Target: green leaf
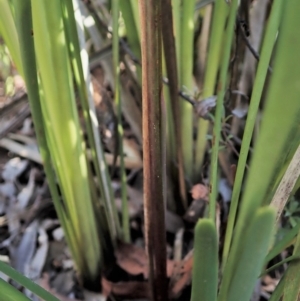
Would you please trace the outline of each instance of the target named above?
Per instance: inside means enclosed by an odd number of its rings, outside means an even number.
[[[216,229],[214,224],[211,219],[202,219],[198,221],[195,230],[194,253],[193,275],[192,280],[192,290],[191,301],[195,301],[199,300],[206,301],[212,301],[217,300],[218,278],[218,243]]]
[[[250,298],[254,288],[257,279],[259,275],[272,237],[273,227],[275,219],[275,212],[274,208],[268,207],[264,207],[259,209],[254,215],[246,232],[240,240],[239,243],[237,253],[230,253],[228,264],[226,267],[223,275],[223,279],[220,290],[220,294],[218,300],[243,301],[248,301]]]
[[[297,301],[299,300],[300,292],[300,275],[299,271],[300,267],[300,260],[296,260],[291,262],[289,266],[285,276],[286,280],[284,286],[284,288],[283,301]],[[293,253],[293,256],[300,256],[300,234],[299,232],[297,238]]]
[[[0,271],[2,272],[35,294],[46,301],[60,301],[57,298],[41,287],[26,277],[21,274],[17,271],[5,263],[1,261],[0,262]],[[30,300],[29,299],[22,295],[19,291],[15,292],[17,290],[11,286],[11,288],[4,285],[3,282],[5,283],[7,282],[3,281],[0,277],[0,300],[7,301],[11,301],[9,300],[15,301],[19,300],[21,301],[26,300]],[[1,299],[2,296],[8,296],[4,294],[7,294],[13,298],[11,299]],[[23,298],[19,295],[20,293],[23,297]]]
[[[28,298],[15,288],[11,285],[0,278],[0,301],[30,301],[30,299]]]

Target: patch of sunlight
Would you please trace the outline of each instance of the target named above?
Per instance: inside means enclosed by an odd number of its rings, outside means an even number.
[[[104,172],[106,167],[105,164],[104,160],[100,160],[100,168],[102,172]]]
[[[90,112],[91,119],[94,125],[94,126],[98,127],[98,122],[97,118],[95,114],[95,111],[94,113],[91,109],[89,112]]]
[[[95,25],[95,22],[92,16],[89,16],[85,18],[84,23],[85,27],[91,27]]]
[[[86,158],[84,152],[82,152],[79,157],[79,162],[81,169],[80,167],[81,171],[81,176],[86,179],[87,177],[87,169]]]
[[[71,118],[68,122],[68,126],[70,137],[71,147],[76,147],[76,143],[78,142],[78,129],[75,123]]]

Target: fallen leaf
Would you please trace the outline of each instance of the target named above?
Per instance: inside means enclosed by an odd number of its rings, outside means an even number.
[[[201,184],[197,184],[193,186],[190,192],[191,192],[192,197],[194,200],[197,199],[203,199],[208,200],[208,189],[205,185]]]
[[[171,299],[179,296],[181,291],[188,285],[191,283],[192,276],[193,256],[193,250],[186,255],[186,256],[182,262],[176,263],[180,265],[178,266],[180,267],[173,268],[174,272],[171,278],[170,282],[169,291],[169,295]]]
[[[147,279],[149,274],[148,269],[148,264],[147,255],[144,249],[128,243],[120,242],[115,252],[117,263],[121,268],[131,275],[136,275],[143,274],[144,278]],[[167,277],[170,277],[173,272],[174,261],[167,259]]]
[[[145,250],[132,244],[130,244],[122,242],[118,246],[115,252],[115,254],[117,261],[118,265],[128,273],[132,275],[136,275],[143,274],[146,279],[148,275],[147,256]]]
[[[140,282],[136,281],[122,282],[114,283],[109,281],[104,278],[102,278],[102,293],[106,296],[113,295],[118,297],[122,299],[124,298],[129,299],[149,298],[150,296],[149,286],[148,282],[144,282],[142,281]]]

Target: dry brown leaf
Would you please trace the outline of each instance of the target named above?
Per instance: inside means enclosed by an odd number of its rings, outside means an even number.
[[[128,273],[132,275],[136,275],[143,274],[146,279],[148,276],[147,257],[146,253],[144,249],[131,244],[126,243],[122,242],[123,243],[120,243],[115,252],[115,254],[117,261],[118,265]]]
[[[149,298],[150,294],[148,282],[140,282],[136,281],[122,282],[114,283],[109,281],[104,278],[102,278],[102,293],[104,296],[108,296],[111,294],[118,297],[123,298],[130,299]]]
[[[148,280],[148,266],[147,255],[144,249],[128,243],[121,242],[115,251],[115,255],[117,260],[117,264],[129,274],[136,275],[143,274],[144,278]],[[167,260],[167,277],[171,276],[173,272],[174,262],[171,260]]]
[[[150,294],[148,282],[137,282],[131,281],[133,282],[121,282],[113,284],[112,289],[112,293],[117,296],[135,299],[140,298],[149,298]]]
[[[192,197],[194,200],[199,199],[203,199],[208,200],[208,189],[205,185],[201,184],[197,184],[193,186],[190,192],[191,192]]]
[[[180,292],[188,285],[191,283],[192,275],[193,257],[193,253],[191,252],[189,253],[188,253],[183,261],[179,263],[176,263],[180,265],[179,266],[173,268],[174,272],[171,278],[170,284],[169,291],[170,298],[174,298],[179,296]]]

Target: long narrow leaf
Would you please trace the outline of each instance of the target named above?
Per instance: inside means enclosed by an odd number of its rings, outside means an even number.
[[[214,95],[216,82],[217,82],[217,75],[219,68],[222,50],[223,38],[225,28],[225,24],[228,13],[228,6],[224,0],[216,0],[214,5],[213,14],[213,18],[211,26],[211,30],[207,60],[205,74],[204,78],[203,95],[202,94],[203,99],[210,96]],[[209,123],[207,120],[200,118],[198,122],[198,129],[197,136],[196,149],[195,162],[197,170],[200,170],[204,157],[206,149],[207,143],[207,135]],[[196,172],[196,176],[198,176],[200,172]]]
[[[124,240],[128,242],[130,241],[130,236],[129,213],[127,196],[126,179],[126,175],[124,163],[123,137],[122,114],[122,109],[120,97],[120,72],[119,49],[119,36],[118,32],[119,28],[119,0],[115,0],[112,4],[113,22],[113,58],[115,81],[115,93],[114,98],[118,113],[117,132],[117,139],[119,146],[117,151],[119,155],[120,161],[121,190],[122,204],[122,216],[123,236]]]
[[[15,300],[22,301],[30,301],[30,299],[28,298],[15,288],[11,285],[0,278],[0,301],[17,301]]]
[[[59,301],[59,300],[47,291],[26,277],[21,274],[17,271],[5,263],[0,261],[0,271],[2,272],[35,294],[41,298],[47,301]],[[22,298],[17,294],[16,294],[12,291],[7,291],[13,294],[11,296],[15,297],[15,299],[10,299],[14,301],[17,300],[22,300],[18,298],[18,297]],[[2,296],[3,291],[1,286],[0,295]],[[24,300],[28,300],[28,299],[24,297],[23,301]],[[9,299],[5,299],[2,301],[11,300]],[[8,289],[9,290],[10,289],[6,287],[6,289]]]
[[[98,237],[95,217],[89,187],[88,171],[83,141],[80,129],[73,89],[73,85],[70,67],[63,21],[61,1],[55,0],[48,2],[32,0],[33,30],[34,34],[35,48],[41,81],[43,87],[45,100],[42,104],[42,109],[47,131],[47,135],[60,185],[68,216],[74,229],[74,239],[81,255],[76,263],[81,277],[86,281],[99,281],[100,269],[102,260],[100,243]]]
[[[12,12],[9,3],[9,1],[5,0],[0,0],[0,34],[3,38],[6,44],[7,45],[12,57],[21,75],[23,75],[23,67],[21,61],[20,49],[19,44],[17,32]]]
[[[255,214],[249,226],[246,234],[244,234],[244,238],[240,240],[239,249],[240,255],[235,259],[235,264],[228,267],[228,265],[224,272],[218,300],[223,301],[227,300],[234,301],[249,301],[255,285],[256,281],[259,274],[271,240],[275,218],[275,210],[270,207],[265,207],[259,209]]]
[[[237,168],[230,209],[226,231],[223,254],[223,267],[227,260],[229,250],[232,238],[233,230],[240,193],[244,176],[244,173],[253,131],[257,114],[269,65],[279,25],[283,2],[280,0],[275,0],[272,6],[272,9],[268,23],[265,36],[263,43],[261,57],[258,66],[257,74],[256,75],[252,94],[245,128],[242,143],[239,160]]]

